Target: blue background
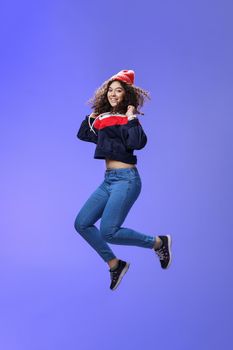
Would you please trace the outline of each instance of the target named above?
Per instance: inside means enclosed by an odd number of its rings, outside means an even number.
[[[0,302],[0,348],[6,350],[65,350],[120,349],[135,350],[148,349],[205,350],[230,349],[233,345],[232,325],[233,265],[232,252],[232,97],[233,93],[232,72],[233,53],[232,40],[232,1],[180,1],[90,1],[84,2],[67,0],[29,1],[2,1],[0,15],[1,39],[0,67],[1,79],[0,107],[1,127],[1,243],[0,271],[1,275]],[[93,160],[95,145],[77,139],[76,134],[81,122],[90,109],[86,102],[102,82],[122,69],[134,69],[136,74],[135,84],[150,91],[152,99],[144,108],[145,115],[140,120],[148,137],[147,147],[134,153],[138,156],[138,167],[142,180],[142,191],[123,225],[151,235],[170,233],[173,238],[173,263],[167,271],[162,270],[152,251],[136,247],[110,245],[118,257],[131,262],[131,268],[115,293],[109,290],[110,279],[107,265],[75,231],[74,220],[83,203],[102,181],[105,168],[104,160]]]

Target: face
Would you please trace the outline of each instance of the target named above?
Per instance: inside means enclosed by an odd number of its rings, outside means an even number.
[[[113,81],[110,85],[108,89],[107,96],[108,100],[110,104],[113,108],[117,106],[119,103],[123,101],[125,95],[125,91],[123,87],[122,86],[119,81]]]

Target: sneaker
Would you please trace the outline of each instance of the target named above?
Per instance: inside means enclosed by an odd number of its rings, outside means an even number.
[[[118,266],[116,270],[113,271],[109,270],[110,271],[111,283],[110,288],[111,290],[115,290],[121,281],[123,277],[127,271],[130,265],[131,264],[124,261],[120,260],[119,261]]]
[[[161,267],[164,269],[168,268],[171,262],[171,236],[169,235],[165,235],[167,236],[159,236],[159,237],[162,241],[162,246],[158,249],[154,249],[160,260]]]

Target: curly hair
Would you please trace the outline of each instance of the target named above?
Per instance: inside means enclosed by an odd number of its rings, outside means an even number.
[[[117,80],[121,85],[124,89],[125,93],[124,97],[121,103],[120,103],[113,109],[108,100],[107,95],[109,87],[114,80],[107,80],[95,91],[94,95],[91,99],[87,100],[96,114],[100,114],[108,112],[113,112],[123,114],[127,112],[128,105],[132,105],[136,108],[136,113],[142,115],[145,113],[140,112],[140,108],[143,106],[146,99],[150,99],[149,92],[142,89],[134,85],[130,85],[122,81]]]

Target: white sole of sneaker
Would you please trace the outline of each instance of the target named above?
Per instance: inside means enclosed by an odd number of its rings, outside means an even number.
[[[122,271],[119,277],[118,281],[114,287],[113,289],[110,290],[115,290],[117,288],[126,272],[128,271],[130,264],[131,263],[126,263],[126,265]]]
[[[167,265],[166,270],[170,265],[172,260],[172,256],[171,251],[172,240],[170,235],[166,235],[168,239],[168,247],[170,258],[169,264]]]

